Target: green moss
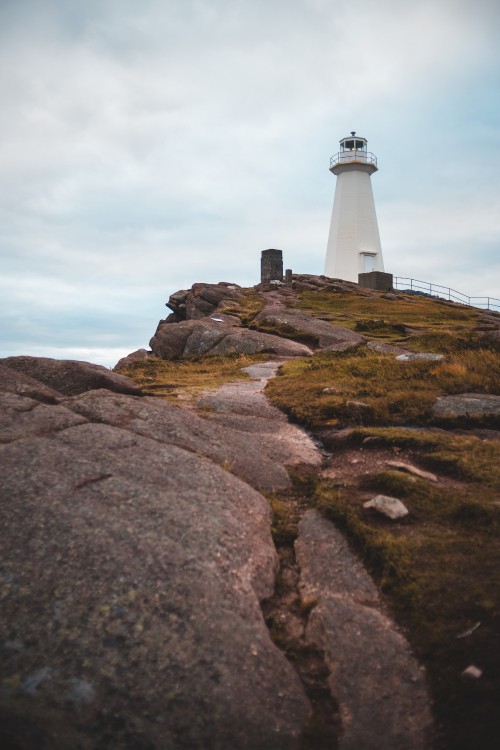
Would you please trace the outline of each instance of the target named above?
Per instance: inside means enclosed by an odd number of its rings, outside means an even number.
[[[415,450],[429,467],[462,480],[480,483],[483,488],[483,492],[500,491],[500,441],[485,441],[475,436],[449,434],[444,431],[425,432],[394,428],[360,428],[354,430],[349,439],[358,444],[368,437],[378,437],[378,444]]]
[[[341,494],[320,480],[314,490],[315,502],[325,515],[342,528],[351,544],[361,556],[387,600],[397,621],[404,628],[417,655],[427,668],[438,720],[446,726],[446,749],[467,750],[473,747],[492,748],[496,745],[487,738],[496,736],[498,689],[495,675],[500,665],[500,659],[495,645],[500,614],[500,591],[498,571],[500,564],[500,510],[492,507],[487,493],[481,493],[480,487],[446,489],[417,480],[414,484],[408,477],[392,472],[382,472],[374,477],[372,486],[381,491],[405,495],[404,501],[411,514],[401,522],[394,523],[365,508],[352,490],[346,490]],[[475,706],[471,696],[472,685],[459,677],[470,662],[486,669],[486,677],[480,685],[481,703]],[[478,621],[482,625],[469,640],[458,636]],[[476,744],[480,735],[484,744]]]
[[[376,576],[383,589],[395,578],[406,578],[410,569],[410,553],[408,548],[412,544],[405,540],[399,539],[388,531],[372,526],[366,522],[356,504],[351,501],[346,491],[340,493],[337,488],[331,489],[326,482],[318,482],[314,494],[316,506],[331,520],[346,533],[347,537],[361,554],[372,573]]]
[[[284,546],[292,544],[297,537],[298,529],[299,515],[292,499],[285,494],[287,493],[282,493],[281,496],[272,496],[268,497],[273,515],[271,528],[273,539],[277,547]]]

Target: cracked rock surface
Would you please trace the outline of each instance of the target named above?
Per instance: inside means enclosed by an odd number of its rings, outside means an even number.
[[[197,405],[208,408],[204,417],[154,398],[130,395],[131,381],[122,376],[107,388],[93,389],[95,372],[79,365],[68,396],[50,386],[69,371],[65,362],[37,370],[46,381],[36,379],[5,362],[0,371],[0,409],[3,415],[0,442],[2,558],[0,565],[0,746],[10,748],[181,750],[301,750],[312,708],[301,676],[271,638],[262,613],[262,602],[273,596],[279,560],[271,538],[271,509],[259,490],[288,489],[290,481],[286,467],[298,463],[320,466],[323,457],[312,439],[267,402],[262,389],[280,364],[280,359],[246,368],[252,380],[230,383],[202,396]],[[314,671],[325,675],[326,708],[339,706],[343,729],[337,743],[341,750],[424,750],[430,719],[423,677],[404,640],[384,612],[376,588],[335,528],[315,511],[305,512],[295,549],[298,563],[295,603],[301,598],[308,613],[296,636],[305,639]]]
[[[0,735],[2,747],[203,749],[256,748],[295,749],[310,707],[294,670],[272,642],[258,602],[273,592],[277,558],[270,534],[270,508],[259,492],[220,466],[199,449],[208,433],[196,434],[195,414],[174,418],[175,407],[108,391],[89,391],[81,381],[81,393],[50,405],[10,392],[1,392],[5,418],[0,448],[2,556],[0,570]]]
[[[261,352],[268,352],[278,356],[308,356],[312,351],[306,346],[291,340],[258,331],[253,331],[246,328],[241,328],[234,324],[206,317],[202,319],[185,320],[174,324],[166,322],[160,325],[150,342],[151,349],[159,357],[163,359],[172,359],[180,357],[199,356],[204,354],[223,355],[236,352],[246,354],[251,354]]]
[[[307,315],[299,311],[286,307],[285,302],[287,298],[286,293],[266,293],[266,304],[263,311],[258,314],[253,321],[278,326],[282,325],[286,326],[297,334],[306,334],[317,340],[318,347],[327,351],[352,348],[364,341],[364,337],[350,329],[327,322]]]
[[[299,590],[303,601],[316,603],[310,614],[306,632],[307,640],[323,649],[326,662],[330,670],[328,681],[339,705],[343,727],[339,742],[339,750],[426,750],[429,746],[431,718],[424,677],[405,640],[382,610],[378,593],[372,581],[338,530],[314,509],[305,514],[299,526],[299,535],[295,545],[300,574]]]

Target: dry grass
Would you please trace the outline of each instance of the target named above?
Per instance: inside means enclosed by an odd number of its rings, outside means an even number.
[[[442,434],[427,438],[404,430],[362,429],[356,437],[377,436],[388,444],[422,451],[420,458],[429,458],[434,468],[455,468],[469,479],[465,484],[430,483],[393,471],[382,471],[365,478],[364,489],[401,498],[410,512],[400,523],[389,522],[363,507],[363,498],[351,488],[340,491],[324,481],[318,483],[314,495],[318,507],[341,528],[361,555],[388,601],[396,620],[406,631],[413,648],[427,669],[438,721],[444,726],[444,740],[437,746],[451,750],[493,750],[498,734],[497,710],[499,695],[500,654],[497,645],[500,622],[500,508],[494,504],[500,489],[500,444]],[[467,680],[460,675],[471,663],[485,671],[480,681]],[[469,639],[457,637],[479,622],[480,626]]]
[[[354,429],[349,438],[353,445],[360,444],[368,437],[377,439],[376,444],[391,447],[397,447],[416,451],[425,464],[430,468],[462,480],[482,484],[481,492],[500,492],[500,440],[485,440],[474,435],[458,435],[440,430],[432,431],[409,430],[402,428],[367,427]],[[490,499],[496,499],[492,495]]]
[[[344,353],[320,353],[306,359],[289,360],[280,370],[280,376],[269,383],[266,392],[272,402],[296,420],[319,432],[349,425],[355,428],[341,450],[353,451],[373,445],[391,455],[394,449],[441,475],[437,485],[380,467],[355,484],[341,489],[316,475],[316,469],[293,471],[294,489],[268,497],[273,510],[273,535],[278,545],[292,545],[304,508],[317,506],[342,529],[373,575],[422,663],[426,664],[439,724],[444,727],[440,750],[494,750],[500,729],[498,722],[500,659],[498,636],[500,628],[500,507],[500,441],[424,428],[433,427],[432,406],[437,396],[465,392],[500,394],[500,364],[497,352],[477,338],[478,310],[416,296],[399,295],[396,301],[382,295],[368,296],[322,291],[301,293],[300,308],[307,313],[362,332],[366,338],[398,343],[411,350],[440,352],[446,355],[445,361],[397,362],[393,356],[374,353],[362,346]],[[266,354],[252,357],[209,357],[173,362],[151,361],[137,364],[128,374],[148,392],[170,398],[193,397],[201,391],[244,376],[240,368],[266,358]],[[371,492],[399,496],[409,508],[409,516],[394,524],[362,506]],[[247,290],[243,303],[226,310],[248,326],[264,304],[258,292]],[[480,680],[467,680],[460,675],[471,663],[484,670]],[[470,637],[457,638],[478,622],[482,623]],[[347,402],[364,402],[363,408]]]
[[[446,362],[425,361],[397,362],[393,355],[380,355],[362,347],[348,352],[319,353],[310,358],[291,361],[280,368],[280,376],[268,385],[267,392],[274,404],[285,410],[293,419],[312,427],[359,425],[425,425],[433,422],[432,407],[437,396],[467,392],[500,394],[500,358],[491,350],[459,351],[449,356]],[[366,407],[353,406],[352,401],[364,403]]]
[[[395,300],[389,299],[383,294],[375,294],[367,296],[325,290],[316,292],[308,291],[300,293],[300,301],[298,307],[307,314],[318,317],[361,332],[369,338],[383,338],[391,340],[400,338],[404,335],[406,327],[432,332],[467,330],[474,330],[477,326],[479,313],[476,309],[443,301],[412,295],[398,294]]]
[[[233,304],[229,304],[224,309],[224,313],[234,315],[239,318],[244,326],[249,326],[256,315],[261,312],[264,306],[264,301],[261,295],[253,289],[245,289],[243,292],[243,298]]]
[[[416,431],[398,428],[359,428],[352,433],[346,450],[360,446],[369,451],[365,438],[377,438],[368,445],[390,449],[396,447],[421,464],[428,463],[442,475],[439,483],[433,483],[392,470],[377,470],[362,480],[360,489],[354,485],[339,488],[326,479],[318,478],[313,469],[292,472],[293,490],[271,498],[274,515],[273,530],[278,544],[291,544],[296,536],[298,518],[305,507],[316,507],[341,528],[372,574],[398,623],[405,631],[418,658],[426,666],[438,723],[443,735],[434,746],[440,750],[493,750],[498,736],[498,676],[500,672],[500,652],[497,647],[500,618],[500,508],[495,504],[500,488],[500,442],[482,440],[474,436],[451,435],[443,431]],[[409,510],[409,516],[396,524],[362,506],[368,492],[388,494],[402,499]],[[460,675],[472,663],[485,671],[480,681],[468,680]],[[448,483],[441,472],[449,472],[454,468],[454,482]],[[480,622],[472,637],[458,637]]]
[[[172,361],[152,359],[136,363],[129,369],[121,373],[133,379],[147,395],[160,396],[172,401],[177,401],[181,398],[194,399],[203,391],[220,387],[224,383],[248,378],[248,375],[242,372],[242,368],[257,362],[265,361],[270,356],[264,354],[248,355],[208,356]]]
[[[362,331],[366,337],[401,343],[408,349],[445,353],[444,361],[397,362],[393,356],[376,354],[362,346],[344,353],[325,353],[286,363],[266,391],[273,403],[287,412],[291,418],[322,434],[331,427],[355,426],[342,450],[353,451],[373,445],[377,450],[398,451],[440,475],[437,485],[393,470],[378,469],[341,489],[328,480],[305,478],[304,495],[341,528],[362,557],[428,673],[438,724],[442,734],[435,747],[441,750],[494,750],[499,732],[500,652],[497,645],[500,628],[500,441],[433,429],[432,406],[437,396],[467,392],[500,394],[500,360],[493,346],[489,348],[474,334],[477,312],[419,299],[393,303],[393,317],[381,310],[383,318],[367,318],[364,306],[373,306],[373,298],[351,298],[329,319]],[[373,492],[402,498],[410,515],[396,524],[363,507],[363,503]],[[460,675],[472,663],[484,671],[480,680],[468,680]],[[421,336],[402,336],[401,318],[405,324],[421,328]],[[470,637],[458,638],[478,622],[482,623]],[[281,507],[281,527],[286,527],[286,515]],[[484,419],[475,426],[496,426]],[[355,400],[366,406],[349,404]]]

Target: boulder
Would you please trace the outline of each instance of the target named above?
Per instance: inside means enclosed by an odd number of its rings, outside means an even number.
[[[190,290],[180,290],[170,296],[169,301],[165,304],[182,320],[195,320],[203,318],[209,315],[216,310],[219,306],[229,302],[233,303],[242,296],[241,288],[237,285],[226,282],[221,282],[218,284],[208,284],[198,283],[193,285]]]
[[[438,397],[433,407],[433,414],[438,417],[449,418],[470,418],[474,420],[482,418],[496,418],[500,417],[500,396],[496,395],[486,394],[465,393],[449,396]]]
[[[182,321],[176,324],[160,323],[156,332],[149,343],[150,346],[155,355],[163,359],[175,359],[180,358],[183,354],[186,343],[189,337],[198,324],[194,321]],[[206,325],[211,326],[215,329],[216,323]]]
[[[500,329],[490,330],[483,332],[477,332],[477,335],[482,339],[480,341],[499,345],[500,341]]]
[[[117,372],[130,368],[134,363],[147,360],[147,359],[156,358],[156,355],[152,352],[145,349],[141,348],[120,359],[113,369]]]
[[[280,300],[275,299],[269,304],[254,318],[253,323],[259,323],[278,328],[284,326],[300,335],[306,335],[317,342],[318,346],[323,349],[334,348],[340,346],[346,348],[357,345],[364,340],[361,335],[351,330],[307,315],[299,311],[286,308]]]
[[[378,495],[363,504],[363,508],[373,508],[383,515],[384,515],[392,520],[396,520],[404,517],[408,515],[408,510],[399,499],[382,495]]]
[[[269,352],[281,356],[307,356],[311,354],[311,350],[302,344],[276,336],[235,326],[209,318],[205,318],[198,320],[189,320],[173,325],[163,324],[150,341],[151,348],[156,355],[164,359],[172,359],[206,354],[217,355],[222,355],[230,353],[241,353],[250,354],[258,352]]]
[[[257,331],[253,331],[242,328],[233,331],[222,339],[211,351],[212,354],[224,354],[237,353],[250,354],[262,352],[267,352],[281,357],[298,356],[309,356],[313,353],[308,346],[291,340]]]
[[[398,362],[417,361],[441,361],[445,359],[445,355],[434,353],[427,353],[408,353],[398,354],[395,358]]]
[[[113,372],[102,366],[82,361],[64,360],[26,356],[18,356],[5,358],[0,360],[1,364],[30,377],[65,395],[72,395],[95,389],[104,388],[115,392],[140,395],[140,389],[131,379]]]
[[[174,315],[178,315],[180,319],[185,319],[186,315],[186,300],[190,290],[179,290],[171,295],[166,305],[168,307],[173,311]]]
[[[273,592],[277,559],[270,533],[271,512],[267,501],[248,485],[196,451],[206,437],[195,434],[188,450],[173,443],[186,441],[197,425],[189,423],[185,430],[165,403],[139,399],[102,390],[67,398],[63,405],[47,405],[8,391],[6,409],[17,410],[21,420],[16,434],[4,421],[4,444],[0,446],[0,524],[3,534],[0,574],[0,643],[3,647],[0,671],[0,735],[11,747],[98,748],[173,748],[177,750],[296,749],[310,708],[295,671],[271,640],[258,602]]]

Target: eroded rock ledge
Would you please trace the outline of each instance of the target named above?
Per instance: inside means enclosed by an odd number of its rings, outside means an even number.
[[[91,390],[95,373],[76,362],[70,397],[48,385],[68,364],[40,362],[40,382],[4,361],[0,372],[6,387],[0,391],[3,430],[0,435],[1,522],[3,544],[0,579],[2,605],[0,620],[1,675],[0,714],[4,746],[67,748],[71,747],[216,749],[296,748],[310,708],[296,673],[271,640],[258,603],[272,593],[277,560],[270,533],[271,514],[267,501],[252,487],[222,467],[228,456],[235,461],[249,435],[236,442],[236,431],[226,430],[232,453],[222,441],[223,429],[157,400],[104,390]],[[288,482],[285,468],[267,466],[256,444],[236,468],[256,482]],[[114,391],[132,389],[132,383],[123,377],[113,381]]]

